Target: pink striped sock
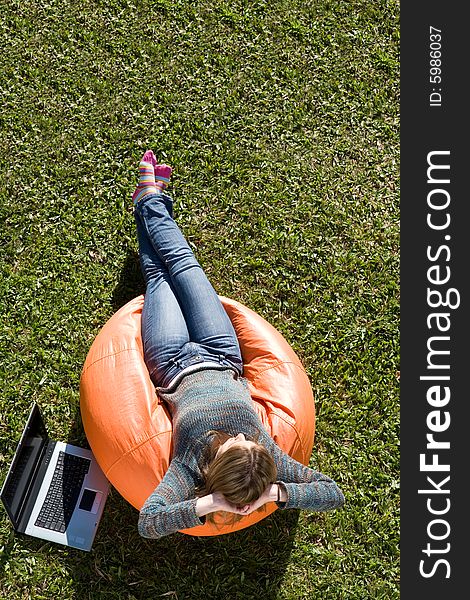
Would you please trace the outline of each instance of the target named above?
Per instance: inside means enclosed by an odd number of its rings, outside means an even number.
[[[155,179],[154,166],[157,164],[156,159],[152,151],[148,150],[143,156],[139,165],[139,180],[132,197],[133,202],[136,203],[145,196],[152,193],[157,193],[157,188]]]
[[[155,186],[162,191],[169,185],[172,169],[170,166],[163,164],[154,165],[155,182]]]

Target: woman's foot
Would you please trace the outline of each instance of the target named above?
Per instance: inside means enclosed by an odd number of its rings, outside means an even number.
[[[170,166],[163,164],[155,164],[154,167],[155,181],[155,185],[159,190],[163,191],[169,185],[172,169]]]
[[[132,197],[133,202],[136,203],[147,195],[162,193],[169,183],[172,169],[169,165],[159,165],[152,150],[147,150],[143,156],[139,165],[139,181]]]
[[[157,190],[155,178],[154,167],[157,163],[154,153],[150,150],[147,150],[143,156],[139,164],[139,180],[132,197],[133,202],[136,203],[145,196],[149,194],[156,194]]]

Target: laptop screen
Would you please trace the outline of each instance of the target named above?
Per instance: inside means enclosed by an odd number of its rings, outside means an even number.
[[[6,479],[0,494],[1,499],[15,527],[18,522],[26,495],[31,485],[44,450],[48,441],[48,435],[37,405],[34,404],[17,448]]]

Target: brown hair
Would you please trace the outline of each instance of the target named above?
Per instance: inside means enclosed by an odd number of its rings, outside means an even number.
[[[205,483],[197,491],[197,496],[201,496],[216,492],[221,493],[227,501],[238,506],[243,506],[257,500],[266,489],[268,485],[276,480],[277,474],[277,469],[273,459],[268,451],[254,439],[248,440],[256,442],[256,446],[245,448],[238,446],[230,447],[220,455],[216,456],[219,447],[232,436],[224,432],[214,432],[215,436],[205,455],[205,463],[201,468]],[[241,519],[242,515],[231,513],[224,513],[224,525],[232,525]],[[214,524],[214,512],[206,516],[209,521]],[[265,509],[262,506],[259,510]]]

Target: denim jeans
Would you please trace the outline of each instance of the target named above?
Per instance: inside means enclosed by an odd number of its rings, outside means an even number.
[[[244,369],[237,337],[231,322],[216,293],[173,218],[172,199],[168,194],[149,194],[138,202],[134,211],[136,221],[140,261],[146,285],[146,289],[142,317],[142,336],[145,361],[153,382],[158,388],[174,387],[184,372],[201,368],[230,368],[240,375]]]

